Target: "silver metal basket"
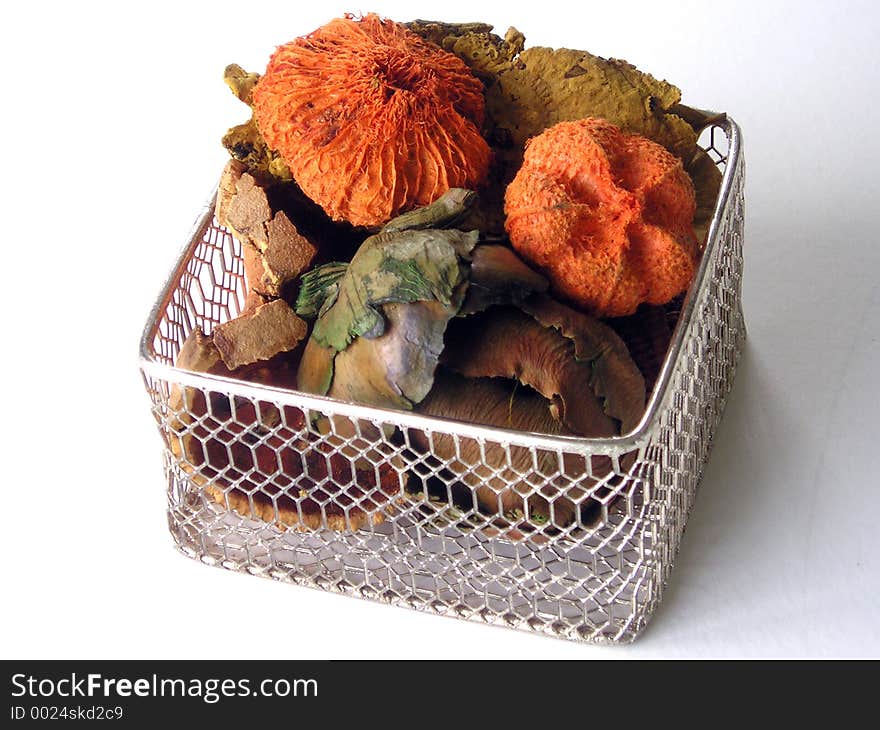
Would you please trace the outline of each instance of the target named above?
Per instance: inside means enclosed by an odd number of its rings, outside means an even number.
[[[213,199],[206,207],[149,316],[141,344],[141,368],[165,448],[169,527],[180,551],[207,564],[440,614],[512,627],[579,641],[626,642],[636,638],[660,601],[732,382],[745,333],[741,302],[744,166],[738,126],[729,117],[702,134],[701,143],[724,172],[702,262],[687,298],[644,416],[634,433],[618,438],[592,439],[538,435],[344,403],[297,392],[178,369],[173,364],[183,342],[195,326],[206,331],[238,314],[244,304],[245,284],[240,245],[213,219]],[[494,513],[478,505],[472,493],[481,484],[522,494],[523,513]],[[529,515],[529,498],[537,495],[551,506],[549,521]],[[423,446],[443,440],[456,456],[444,459]],[[557,525],[552,506],[566,504],[575,517]],[[184,444],[197,445],[204,457],[196,460]]]

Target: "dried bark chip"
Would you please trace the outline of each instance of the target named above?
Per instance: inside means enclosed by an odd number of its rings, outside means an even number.
[[[266,224],[272,219],[272,211],[264,190],[250,173],[244,172],[235,181],[235,194],[218,208],[218,218],[222,224],[233,230],[239,237],[248,241],[262,251],[268,243]],[[231,176],[236,175],[233,167],[230,171]]]
[[[259,361],[268,360],[275,355],[292,350],[306,336],[307,326],[283,300],[278,299],[261,306],[250,312],[215,328],[213,340],[226,366],[232,369]]]
[[[317,249],[297,228],[284,212],[278,212],[266,225],[268,241],[264,254],[267,271],[272,278],[274,284],[279,287],[298,276],[311,265],[317,253]]]
[[[237,192],[237,184],[247,169],[245,164],[232,158],[227,163],[223,170],[219,181],[215,209],[216,217],[221,224],[229,227],[229,210],[231,203]]]
[[[268,274],[265,259],[258,249],[244,240],[242,244],[242,252],[246,282],[249,294],[253,292],[262,297],[269,298],[277,298],[277,293],[269,291],[271,280]]]
[[[274,214],[265,190],[246,169],[243,163],[233,160],[227,164],[220,179],[216,207],[216,213],[220,223],[230,229],[242,243],[245,272],[249,288],[262,296],[272,298],[281,297],[283,288],[311,265],[318,252],[317,247],[301,233],[285,212],[279,211]]]
[[[229,374],[211,337],[205,334],[197,327],[192,331],[183,344],[175,362],[176,367],[190,371],[225,375]],[[205,397],[200,390],[172,383],[169,396],[169,409],[177,414],[170,423],[174,430],[183,430],[192,420],[190,413],[204,413],[206,409]]]

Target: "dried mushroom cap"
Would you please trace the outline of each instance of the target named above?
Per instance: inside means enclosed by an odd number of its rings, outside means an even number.
[[[516,380],[532,388],[545,398],[550,411],[568,433],[588,437],[610,437],[632,430],[641,418],[645,403],[645,381],[631,359],[625,345],[609,327],[587,315],[577,312],[542,295],[535,295],[525,300],[519,308],[497,307],[455,322],[448,331],[442,361],[444,366],[469,378],[496,377]],[[472,420],[480,421],[481,415],[475,410]]]
[[[355,225],[372,226],[382,224],[403,210],[430,203],[451,187],[477,187],[485,178],[489,161],[489,147],[480,134],[484,111],[483,86],[460,59],[407,30],[404,26],[371,14],[357,20],[351,16],[333,20],[307,36],[279,47],[253,90],[254,110],[259,130],[270,147],[280,153],[302,190],[335,220],[346,220]]]
[[[456,477],[471,489],[483,512],[500,516],[518,509],[521,514],[526,512],[526,501],[532,518],[548,518],[550,513],[547,497],[535,493],[533,486],[519,482],[522,475],[537,467],[544,474],[552,474],[560,469],[559,456],[546,450],[533,456],[529,449],[514,447],[503,449],[488,443],[485,447],[473,439],[456,439],[441,431],[433,432],[430,439],[423,432],[412,428],[408,436],[410,442],[420,453],[430,453],[447,463],[451,461],[462,466],[461,470],[453,468]],[[467,378],[441,368],[436,375],[435,386],[418,407],[419,412],[428,415],[535,433],[571,435],[552,414],[544,397],[534,391],[500,378]],[[558,524],[570,524],[576,508],[570,499],[556,501],[554,516]],[[576,479],[583,474],[583,461],[566,454],[562,466],[563,472]],[[569,490],[569,497],[576,497],[575,493]]]
[[[416,410],[425,414],[510,429],[554,435],[610,437],[632,430],[641,418],[645,403],[645,382],[618,336],[606,325],[538,293],[524,300],[518,307],[498,307],[452,322],[448,331],[441,367],[435,378],[435,385]],[[576,457],[572,454],[522,448],[469,438],[455,438],[439,430],[429,436],[412,428],[407,436],[415,451],[440,459],[449,476],[472,493],[483,515],[512,540],[548,527],[551,533],[594,522],[596,502],[586,497],[590,494],[607,495],[619,478],[612,476],[612,461],[606,456]],[[619,463],[624,470],[632,458],[624,457]],[[540,474],[537,482],[527,475]],[[533,539],[546,540],[547,534]]]
[[[542,325],[553,329],[573,343],[575,359],[579,362],[590,362],[592,369],[590,386],[596,397],[602,401],[604,412],[619,422],[619,433],[625,433],[634,429],[643,416],[646,399],[646,388],[644,378],[632,359],[626,344],[610,327],[595,319],[574,310],[547,296],[533,296],[521,303],[520,307]]]
[[[696,206],[693,185],[680,160],[659,145],[639,135],[627,134],[605,120],[589,118],[573,122],[561,122],[529,141],[522,166],[505,193],[506,229],[516,252],[547,275],[556,294],[598,316],[623,316],[633,313],[641,303],[664,304],[686,289],[696,269],[698,245],[692,226]]]

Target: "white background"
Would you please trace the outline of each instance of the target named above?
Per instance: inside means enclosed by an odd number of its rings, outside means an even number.
[[[301,3],[18,3],[5,9],[2,63],[2,287],[2,565],[0,569],[0,653],[5,658],[291,658],[420,657],[551,658],[880,656],[878,369],[880,358],[878,80],[880,24],[876,2],[598,3],[376,2],[364,6]],[[732,396],[662,605],[642,637],[630,647],[593,647],[455,621],[208,568],[176,553],[166,527],[161,448],[137,368],[137,347],[143,322],[195,216],[225,160],[219,138],[246,113],[221,82],[222,70],[229,61],[260,71],[274,47],[348,10],[379,12],[400,21],[420,17],[493,22],[500,33],[513,23],[533,45],[570,46],[625,59],[682,87],[686,104],[729,112],[742,126],[747,164],[747,217],[744,304],[750,336]]]

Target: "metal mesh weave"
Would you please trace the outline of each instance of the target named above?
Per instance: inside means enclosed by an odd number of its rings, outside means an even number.
[[[639,429],[616,440],[541,436],[347,404],[298,393],[175,369],[172,365],[183,342],[195,326],[208,332],[240,311],[246,294],[240,245],[205,210],[144,330],[141,366],[163,441],[170,531],[181,551],[208,564],[385,602],[577,640],[630,642],[643,628],[659,601],[673,562],[732,379],[745,332],[741,309],[743,205],[743,163],[736,124],[728,120],[704,133],[705,148],[726,171],[701,269],[684,304],[668,355]]]

